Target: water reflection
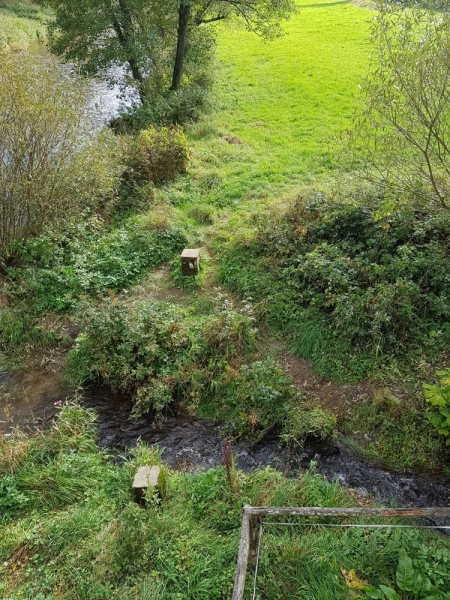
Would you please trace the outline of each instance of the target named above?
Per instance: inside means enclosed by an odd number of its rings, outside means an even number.
[[[106,71],[103,78],[98,77],[90,79],[90,85],[92,92],[92,96],[87,106],[88,109],[92,109],[94,113],[99,126],[104,126],[112,119],[116,117],[120,114],[121,109],[129,107],[135,104],[139,103],[139,97],[136,90],[129,86],[125,87],[125,69],[119,66],[116,66]],[[49,52],[44,44],[34,43],[28,47],[28,52],[32,54],[41,56],[45,58],[50,56]],[[61,63],[61,68],[71,68],[68,65]]]

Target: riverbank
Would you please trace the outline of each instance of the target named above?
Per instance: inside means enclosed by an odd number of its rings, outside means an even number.
[[[140,443],[120,465],[110,460],[109,454],[96,448],[94,414],[74,405],[62,409],[56,425],[45,433],[30,438],[17,431],[9,441],[0,443],[0,485],[2,490],[0,520],[0,591],[5,596],[19,599],[44,598],[129,600],[224,599],[231,596],[239,536],[241,506],[245,503],[256,505],[341,506],[367,505],[368,499],[328,482],[312,470],[292,480],[269,468],[245,474],[231,464],[228,477],[225,467],[214,467],[205,472],[191,474],[163,466],[159,452]],[[351,581],[359,581],[359,598],[367,597],[364,588],[384,583],[396,589],[395,574],[400,556],[405,550],[425,579],[430,579],[430,591],[435,584],[440,598],[447,598],[450,574],[444,566],[450,555],[449,540],[416,530],[374,530],[369,534],[363,530],[338,530],[302,527],[300,536],[293,527],[272,529],[264,534],[257,585],[260,599],[289,598],[336,600],[347,599]],[[134,502],[131,488],[133,476],[138,466],[160,464],[162,469],[157,495],[148,495],[145,510]]]

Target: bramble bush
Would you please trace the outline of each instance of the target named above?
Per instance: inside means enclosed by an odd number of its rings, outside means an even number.
[[[112,291],[116,292],[128,287],[144,272],[168,260],[185,245],[186,239],[183,233],[177,228],[158,230],[147,229],[145,222],[137,218],[130,218],[121,226],[108,232],[101,220],[94,218],[87,223],[81,223],[70,228],[66,234],[59,236],[42,236],[21,245],[16,245],[15,251],[21,262],[21,267],[8,269],[8,292],[17,300],[26,300],[28,307],[39,314],[48,310],[62,311],[74,307],[81,297],[92,296]]]
[[[390,356],[403,361],[407,353],[423,352],[430,360],[434,359],[450,340],[450,282],[448,278],[450,219],[444,214],[425,215],[399,203],[393,206],[378,197],[337,200],[318,193],[305,197],[300,197],[282,214],[259,218],[257,237],[250,244],[233,242],[227,248],[219,270],[219,280],[259,300],[269,322],[291,337],[294,349],[303,357],[313,359],[320,371],[358,379],[371,371],[377,363]]]

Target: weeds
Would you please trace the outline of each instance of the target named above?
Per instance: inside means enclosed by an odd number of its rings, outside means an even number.
[[[289,382],[278,365],[269,361],[250,361],[256,350],[251,305],[246,302],[236,308],[227,295],[218,290],[209,315],[164,302],[142,302],[130,307],[114,298],[105,300],[97,307],[85,307],[80,324],[82,332],[68,358],[67,371],[71,384],[76,387],[91,381],[101,381],[117,389],[131,393],[134,398],[136,414],[142,414],[151,409],[161,413],[170,402],[176,401],[189,411],[216,417],[226,415],[230,430],[237,436],[248,430],[257,439],[281,421],[293,396]]]
[[[330,484],[312,470],[292,480],[269,468],[245,474],[236,470],[233,489],[229,489],[225,467],[194,474],[176,472],[165,467],[166,491],[164,501],[157,503],[149,502],[145,510],[134,503],[131,484],[136,469],[143,464],[160,463],[160,452],[141,443],[121,465],[109,461],[94,445],[95,432],[92,413],[75,406],[63,407],[55,428],[28,440],[27,449],[14,473],[2,478],[0,497],[2,526],[0,530],[0,592],[4,597],[133,600],[223,599],[231,597],[239,537],[242,505],[351,506],[355,501],[336,483]],[[295,527],[285,528],[267,525],[263,535],[257,589],[261,599],[294,598],[300,589],[303,597],[342,600],[348,597],[348,589],[340,569],[354,570],[374,587],[394,581],[399,555],[405,550],[414,563],[445,596],[448,576],[448,544],[445,539],[414,531],[329,530],[304,527],[300,536]],[[51,473],[58,476],[51,480],[46,477]]]
[[[446,243],[449,222],[445,215],[424,217],[405,206],[386,210],[383,199],[365,197],[357,200],[328,198],[318,193],[312,196],[300,197],[275,222],[268,216],[259,217],[257,238],[251,248],[232,241],[219,269],[220,281],[252,295],[257,300],[268,299],[267,318],[270,323],[290,337],[292,346],[299,355],[314,362],[319,371],[341,379],[357,379],[372,374],[394,359],[401,359],[405,367],[415,361],[421,351],[431,363],[438,360],[448,341],[447,316],[450,310],[446,279],[448,249]]]

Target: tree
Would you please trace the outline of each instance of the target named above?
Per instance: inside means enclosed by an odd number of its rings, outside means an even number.
[[[379,183],[387,190],[392,190],[429,207],[450,209],[450,14],[445,6],[432,6],[428,3],[426,8],[396,4],[392,5],[381,3],[372,28],[372,38],[375,48],[371,70],[362,87],[364,103],[362,112],[353,135],[353,149],[359,160],[363,160],[367,168],[366,175],[370,180]]]
[[[248,29],[266,37],[272,37],[280,34],[280,20],[288,17],[295,7],[294,0],[40,0],[54,10],[54,17],[49,24],[50,50],[64,60],[75,61],[86,74],[95,74],[116,65],[126,65],[131,77],[138,88],[142,104],[149,100],[150,94],[146,81],[149,75],[155,78],[154,71],[159,72],[159,79],[168,83],[168,69],[172,72],[170,89],[177,90],[181,85],[188,45],[193,47],[197,30],[213,22],[224,20],[235,14],[244,19]]]
[[[86,114],[86,106],[89,92],[88,85],[57,65],[55,61],[22,54],[0,54],[0,259],[6,259],[14,241],[24,241],[41,233],[45,227],[61,227],[73,216],[78,216],[85,209],[97,210],[99,202],[112,194],[117,181],[117,167],[109,148],[92,130],[96,128]]]
[[[248,30],[252,31],[266,38],[273,38],[281,35],[280,21],[288,18],[295,9],[295,3],[291,0],[180,0],[178,12],[177,44],[174,64],[171,90],[179,89],[183,72],[183,66],[187,40],[190,26],[199,26],[214,22],[221,21],[229,18],[234,14],[244,19]]]

